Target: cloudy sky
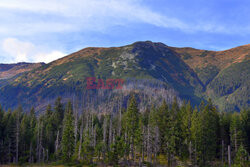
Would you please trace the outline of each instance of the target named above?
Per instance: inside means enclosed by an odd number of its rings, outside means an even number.
[[[47,63],[73,52],[88,46],[104,46],[104,47],[125,45],[138,41],[150,40],[156,42],[162,42],[170,46],[175,46],[180,47],[187,46],[201,49],[216,50],[222,50],[250,43],[250,4],[249,0],[0,0],[0,63],[31,62],[45,62]]]

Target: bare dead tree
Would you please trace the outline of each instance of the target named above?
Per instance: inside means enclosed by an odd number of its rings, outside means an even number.
[[[77,140],[78,130],[78,113],[77,109],[74,109],[74,145],[76,149]]]
[[[148,123],[147,132],[147,161],[150,162],[151,162],[152,152],[151,147],[152,149],[151,142],[151,136],[150,127]]]
[[[109,149],[111,147],[112,141],[112,116],[110,117],[109,130]]]
[[[118,136],[121,136],[121,129],[122,115],[121,111],[122,107],[122,104],[120,103],[122,103],[120,98],[119,97],[118,106],[119,117],[118,124]]]
[[[80,154],[81,152],[82,145],[83,139],[83,135],[84,123],[84,119],[82,114],[82,118],[80,130],[80,138],[79,142],[78,155],[78,160],[82,159],[81,158]]]
[[[17,114],[16,123],[16,158],[15,156],[16,163],[18,163],[18,159],[19,155],[18,157],[19,149],[19,142],[20,128],[20,113],[18,110]]]
[[[39,150],[40,138],[40,121],[38,122],[37,135],[37,145],[36,152],[37,160],[39,163],[39,158],[40,158],[39,154]]]
[[[97,126],[96,124],[94,128],[93,141],[93,147],[96,147],[96,134],[97,136],[96,132]]]
[[[106,145],[106,141],[107,127],[107,119],[105,116],[103,126],[103,158],[105,159]]]
[[[39,151],[38,156],[39,154],[39,159],[38,157],[39,162],[41,162],[41,158],[43,147],[42,146],[43,132],[43,122],[41,122],[41,130],[39,142],[39,150],[38,148]]]
[[[58,129],[55,143],[55,152],[56,156],[58,156],[59,144],[59,131]]]
[[[91,145],[94,146],[94,139],[93,141],[94,137],[94,115],[91,111],[91,138],[92,140]]]
[[[8,149],[8,163],[11,163],[11,142],[9,140]]]
[[[222,166],[224,162],[224,140],[222,138],[222,145],[221,152],[221,156]]]
[[[231,148],[229,144],[228,147],[228,166],[231,167]]]
[[[157,159],[157,154],[160,149],[159,142],[159,129],[156,125],[154,128],[154,163],[156,163]]]
[[[142,149],[142,162],[144,162],[144,160],[145,154],[144,156],[145,152],[145,149],[147,145],[147,139],[146,128],[144,125],[143,127],[142,130],[143,128],[142,132],[143,136]]]

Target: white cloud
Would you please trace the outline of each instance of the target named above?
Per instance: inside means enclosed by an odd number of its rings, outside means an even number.
[[[8,38],[3,41],[2,46],[3,51],[7,53],[10,57],[10,59],[14,59],[16,61],[28,61],[27,54],[34,51],[34,45],[28,42],[23,42],[18,40],[14,38]]]
[[[0,55],[0,62],[13,62],[22,61],[37,62],[39,61],[48,62],[61,57],[66,54],[56,49],[50,49],[57,44],[62,42],[60,40],[65,36],[58,36],[66,34],[65,38],[69,37],[71,33],[82,38],[81,33],[86,34],[94,32],[109,32],[112,27],[117,26],[136,25],[132,23],[144,23],[165,28],[177,29],[184,32],[191,33],[203,32],[214,33],[243,35],[250,34],[250,26],[239,26],[237,23],[229,26],[215,20],[209,19],[203,19],[197,21],[195,17],[187,22],[179,15],[174,15],[170,16],[165,13],[154,10],[149,7],[144,5],[143,0],[0,0],[0,41],[3,41],[2,46],[4,53]],[[34,44],[29,42],[17,40],[20,39],[33,40],[36,38],[36,43],[47,41],[46,44]],[[51,48],[45,47],[44,46],[50,45]],[[10,57],[3,57],[3,55],[7,55]],[[62,43],[67,42],[67,38]],[[46,40],[48,39],[51,39],[55,41]]]
[[[52,51],[48,53],[38,53],[36,56],[35,62],[45,62],[47,63],[65,56],[66,54],[63,53],[59,51],[54,50],[56,51]]]
[[[54,50],[45,52],[46,49],[40,46],[37,46],[29,42],[23,41],[21,41],[15,38],[7,38],[3,40],[2,45],[2,49],[5,53],[7,58],[4,59],[6,59],[5,61],[9,63],[20,62],[43,62],[48,63],[52,61],[62,57],[66,55],[66,54],[60,51]]]
[[[5,26],[9,26],[10,28],[3,29],[6,33],[10,32],[23,35],[27,32],[31,34],[51,31],[51,32],[74,31],[91,30],[102,31],[109,27],[116,25],[122,25],[127,23],[125,22],[139,22],[151,24],[157,26],[170,28],[187,29],[187,25],[186,25],[181,21],[175,18],[170,18],[166,16],[153,11],[145,6],[142,5],[141,0],[71,0],[4,0],[0,0],[0,8],[4,9],[8,12],[31,12],[40,15],[48,15],[56,17],[60,17],[60,19],[52,20],[48,17],[42,24],[39,20],[34,19],[31,23],[26,17],[20,18],[20,14],[16,19],[14,14],[14,17],[15,23],[9,23]],[[20,29],[16,29],[16,27],[23,27]],[[18,26],[13,26],[15,24]],[[23,31],[24,29],[28,31]]]
[[[14,17],[8,20],[13,20],[6,23],[2,23],[0,30],[0,33],[11,35],[33,35],[38,33],[59,32],[72,32],[88,30],[95,31],[105,31],[106,29],[116,25],[126,25],[127,22],[146,23],[160,27],[178,29],[182,31],[191,33],[199,31],[212,33],[235,34],[241,34],[250,33],[250,26],[240,27],[228,26],[218,23],[212,23],[211,20],[195,22],[186,22],[179,18],[171,17],[153,10],[144,5],[142,0],[0,0],[0,9],[4,9],[0,15],[0,22],[1,20],[1,15],[3,16],[7,13],[12,13]],[[26,15],[23,16],[16,12],[24,12]],[[41,19],[39,16],[47,16]]]

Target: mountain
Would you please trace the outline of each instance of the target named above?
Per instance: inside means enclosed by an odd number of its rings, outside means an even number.
[[[243,108],[249,108],[250,102],[250,93],[249,89],[250,83],[250,45],[244,45],[242,46],[223,51],[215,51],[199,50],[191,48],[171,48],[180,55],[185,62],[193,69],[200,79],[206,88],[206,91],[202,94],[204,94],[205,98],[209,98],[213,99],[214,103],[219,106],[221,110],[234,110],[238,111]]]
[[[201,100],[205,100],[211,98],[220,109],[227,110],[238,110],[244,107],[249,107],[249,61],[250,45],[243,46],[224,51],[215,52],[190,48],[180,48],[170,47],[162,43],[154,43],[150,41],[138,42],[127,46],[106,48],[86,48],[50,63],[42,65],[28,72],[26,72],[18,76],[7,79],[8,83],[1,86],[0,103],[7,108],[13,108],[20,104],[22,104],[28,108],[34,106],[41,109],[53,101],[60,95],[64,99],[71,98],[79,101],[87,106],[90,102],[93,105],[105,104],[113,99],[121,96],[125,98],[127,94],[131,91],[137,92],[142,102],[146,98],[151,99],[152,94],[157,103],[159,97],[169,100],[176,96],[180,99],[190,100],[194,104],[198,104]],[[117,78],[125,80],[122,90],[86,90],[86,77],[92,77],[101,78],[105,80],[109,78]],[[132,85],[133,89],[130,89]]]
[[[45,63],[29,63],[21,62],[23,63],[11,64],[0,64],[0,80],[12,78],[13,77],[24,72],[30,71],[34,69],[43,65]]]
[[[30,63],[20,62],[22,63],[4,64],[0,64],[0,87],[4,86],[5,85],[9,84],[9,79],[13,79],[13,78],[17,77],[23,73],[26,72],[30,71],[43,65],[45,64],[43,63]]]

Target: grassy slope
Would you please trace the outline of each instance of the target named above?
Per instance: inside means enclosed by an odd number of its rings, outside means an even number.
[[[250,60],[246,61],[244,61],[240,63],[235,63],[228,67],[222,70],[213,80],[208,86],[207,93],[208,96],[214,99],[215,103],[219,105],[220,106],[222,110],[226,110],[231,109],[238,110],[241,108],[249,108],[250,100],[249,102],[250,96],[249,92],[250,84]]]
[[[5,79],[7,79],[15,76],[24,72],[30,71],[43,65],[43,63],[19,63],[15,64],[0,64],[0,80]]]
[[[224,51],[219,51],[217,52],[213,51],[199,50],[191,48],[170,48],[178,53],[187,64],[196,72],[200,79],[206,87],[205,96],[212,98],[214,102],[218,105],[221,110],[228,110],[226,111],[235,110],[239,110],[243,108],[249,108],[250,106],[249,98],[250,94],[249,89],[250,85],[249,81],[250,67],[250,45],[245,45],[238,47],[234,48]]]
[[[137,42],[136,44],[115,48],[87,48],[51,63],[38,68],[33,71],[26,73],[15,79],[9,84],[0,90],[4,93],[0,95],[0,103],[11,107],[21,102],[25,105],[30,105],[35,103],[33,102],[42,103],[46,100],[50,100],[59,96],[74,92],[82,92],[86,85],[85,81],[86,77],[109,78],[134,78],[138,79],[145,78],[160,80],[166,83],[166,85],[179,91],[181,96],[192,101],[198,102],[199,98],[195,96],[196,92],[199,92],[203,89],[201,83],[193,70],[189,67],[173,52],[168,49],[167,46],[160,43],[144,42]]]
[[[211,51],[199,50],[191,48],[178,48],[168,47],[162,43],[142,42],[138,42],[128,46],[112,48],[87,48],[60,59],[48,64],[42,66],[30,72],[25,73],[18,77],[8,81],[9,83],[1,89],[0,99],[0,103],[11,107],[15,106],[22,101],[26,105],[34,104],[34,102],[43,103],[47,100],[51,100],[66,93],[78,92],[82,92],[86,86],[85,81],[86,77],[109,78],[138,78],[136,79],[146,78],[159,80],[164,82],[168,87],[173,88],[179,92],[181,97],[190,100],[194,103],[198,103],[201,97],[211,97],[220,108],[229,110],[236,109],[243,107],[249,107],[249,61],[250,45],[243,46],[224,51],[217,52]],[[244,75],[239,74],[244,73]]]

